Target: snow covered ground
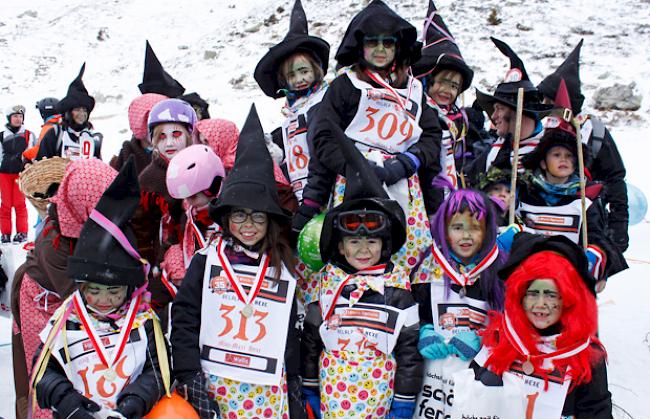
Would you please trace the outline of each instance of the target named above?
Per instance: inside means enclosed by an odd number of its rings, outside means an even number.
[[[97,129],[105,134],[103,154],[106,161],[119,150],[122,141],[129,139],[127,109],[129,102],[138,95],[137,84],[141,81],[145,39],[149,40],[166,69],[190,91],[198,91],[211,105],[211,116],[231,119],[241,127],[251,103],[256,102],[263,126],[270,131],[280,123],[280,104],[262,96],[252,76],[255,65],[269,47],[284,37],[293,0],[202,0],[145,2],[136,0],[110,0],[90,2],[85,0],[31,0],[27,2],[4,2],[0,25],[0,108],[22,102],[27,108],[26,126],[36,131],[41,121],[32,103],[45,96],[63,96],[83,61],[88,62],[84,83],[98,101],[91,118]],[[650,196],[650,184],[646,163],[650,148],[647,138],[650,90],[650,0],[577,0],[570,2],[555,0],[447,0],[435,2],[475,73],[474,86],[490,92],[506,72],[507,61],[488,40],[493,35],[509,43],[524,61],[533,82],[539,82],[584,37],[581,73],[587,109],[606,119],[626,163],[629,181]],[[626,253],[630,269],[612,278],[605,292],[599,296],[601,336],[609,352],[609,379],[618,418],[650,418],[647,408],[650,404],[650,281],[650,221],[630,227],[631,245]],[[310,33],[325,38],[333,46],[329,77],[333,77],[334,54],[350,18],[366,4],[366,0],[302,0],[311,25]],[[638,112],[593,111],[591,98],[596,88],[633,82],[644,99]],[[13,392],[10,353],[10,321],[0,318],[0,417],[13,418]],[[429,0],[385,0],[420,30]],[[501,23],[495,26],[487,24],[492,9]],[[471,103],[474,94],[469,91],[463,101]],[[30,223],[35,221],[35,211],[30,211]]]

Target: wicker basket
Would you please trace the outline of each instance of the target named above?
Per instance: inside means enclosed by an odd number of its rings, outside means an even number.
[[[20,189],[33,206],[35,207],[42,218],[46,216],[49,200],[43,197],[53,183],[61,183],[64,176],[67,165],[71,160],[56,156],[51,158],[46,158],[25,166],[24,170],[19,174],[18,183]]]

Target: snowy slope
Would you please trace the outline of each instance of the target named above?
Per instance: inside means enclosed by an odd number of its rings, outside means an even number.
[[[197,91],[210,102],[212,116],[228,118],[242,125],[251,103],[256,102],[264,127],[270,131],[280,123],[280,102],[262,96],[251,74],[266,49],[284,37],[293,0],[195,0],[180,2],[176,0],[109,0],[92,2],[79,0],[31,0],[27,2],[3,2],[0,24],[0,107],[19,102],[28,106],[27,127],[35,131],[41,122],[33,103],[43,96],[63,96],[83,61],[88,62],[84,83],[98,101],[91,117],[97,129],[105,134],[103,155],[107,161],[129,136],[126,110],[130,101],[139,94],[137,84],[141,82],[145,39],[149,39],[167,71],[190,91]],[[644,161],[650,150],[646,140],[650,105],[650,0],[577,0],[569,2],[557,0],[444,0],[436,4],[461,47],[466,60],[476,71],[474,86],[490,92],[507,70],[507,61],[488,40],[493,35],[509,43],[522,58],[534,83],[560,63],[581,37],[585,38],[581,70],[587,110],[591,110],[591,98],[597,87],[636,82],[638,92],[645,97],[638,112],[596,112],[609,123],[628,168],[628,179],[650,195],[650,183]],[[646,411],[650,398],[650,306],[646,301],[650,285],[645,279],[650,275],[650,224],[643,223],[630,229],[632,243],[626,256],[640,262],[630,262],[631,269],[613,278],[600,298],[601,336],[609,351],[611,388],[615,403],[635,418],[650,418]],[[352,15],[367,3],[363,0],[302,0],[311,24],[310,33],[325,38],[332,46],[332,57]],[[429,0],[385,0],[420,30]],[[9,341],[9,321],[0,321],[0,374],[10,378],[9,348],[1,345]],[[0,386],[0,417],[13,417],[13,395],[11,385]],[[492,8],[502,23],[493,27],[487,23]],[[473,92],[466,93],[465,103],[473,101]],[[619,410],[617,417],[628,417]],[[101,30],[104,40],[97,39]]]

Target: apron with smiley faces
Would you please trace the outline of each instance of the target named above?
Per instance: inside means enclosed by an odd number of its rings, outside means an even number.
[[[393,352],[402,327],[417,323],[419,318],[416,305],[403,310],[384,304],[362,302],[363,292],[369,289],[383,294],[385,287],[411,288],[404,270],[396,266],[391,273],[383,274],[365,274],[361,272],[350,276],[340,268],[328,264],[322,273],[319,292],[319,303],[323,319],[319,331],[324,347],[320,357],[320,374],[321,414],[323,418],[383,418],[387,415],[393,398],[395,373],[397,365]],[[349,285],[357,286],[346,299],[341,295],[343,288]]]

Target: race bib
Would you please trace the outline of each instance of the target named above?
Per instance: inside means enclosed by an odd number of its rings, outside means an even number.
[[[280,385],[284,362],[284,354],[296,282],[284,268],[279,280],[274,279],[274,269],[269,268],[262,282],[259,292],[249,307],[241,301],[230,284],[216,254],[215,246],[210,246],[204,274],[202,309],[202,324],[199,341],[201,349],[201,362],[203,370],[213,375],[243,382],[265,385]],[[249,293],[258,270],[258,266],[232,265],[233,272],[245,290]]]
[[[547,236],[562,235],[570,239],[575,243],[579,243],[582,218],[581,200],[577,199],[568,204],[560,206],[538,206],[527,204],[523,202],[519,205],[518,212],[524,222],[524,231]],[[587,197],[586,202],[586,207],[589,208],[592,202]]]

